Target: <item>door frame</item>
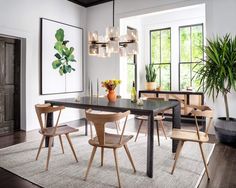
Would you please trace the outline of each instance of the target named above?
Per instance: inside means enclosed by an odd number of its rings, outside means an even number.
[[[22,43],[21,39],[14,37],[3,35],[0,34],[0,40],[2,40],[6,42],[13,43],[10,41],[14,40],[14,77],[15,81],[14,82],[15,88],[17,91],[17,93],[14,93],[14,102],[17,107],[16,109],[14,105],[14,127],[13,131],[17,131],[21,130],[21,125],[22,123],[21,118],[22,106],[21,108],[22,100],[22,87],[21,89],[22,81],[22,63],[21,59],[22,51],[21,45]],[[18,69],[16,72],[16,65]],[[10,131],[9,133],[11,133]],[[18,100],[15,100],[16,99]]]

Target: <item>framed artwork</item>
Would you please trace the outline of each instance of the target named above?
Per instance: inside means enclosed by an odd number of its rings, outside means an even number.
[[[41,93],[42,95],[51,94],[67,93],[76,92],[82,92],[84,89],[84,82],[83,59],[83,30],[82,28],[59,22],[44,18],[40,18],[41,28]],[[67,46],[69,50],[73,48],[73,61],[70,62],[72,68],[64,74],[60,67],[56,68],[53,66],[53,62],[58,59],[61,58],[56,48],[55,47],[58,37],[55,36],[58,30],[63,32],[64,39]]]

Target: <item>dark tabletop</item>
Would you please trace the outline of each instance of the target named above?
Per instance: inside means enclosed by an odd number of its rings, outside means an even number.
[[[144,105],[142,106],[137,105],[136,103],[132,103],[130,99],[125,99],[121,98],[119,99],[114,103],[110,103],[107,98],[102,98],[92,97],[94,98],[88,97],[80,97],[80,100],[78,101],[74,98],[59,99],[51,100],[46,100],[45,103],[50,103],[53,105],[63,105],[67,107],[78,108],[86,109],[91,108],[95,110],[113,111],[116,112],[129,110],[134,114],[140,114],[144,115],[146,114],[155,113],[155,114],[168,109],[175,107],[178,103],[178,101],[160,101],[150,100],[144,101]]]

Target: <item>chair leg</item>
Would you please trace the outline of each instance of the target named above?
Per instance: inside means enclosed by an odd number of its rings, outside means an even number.
[[[119,173],[119,169],[118,162],[116,149],[114,148],[113,150],[115,161],[116,168],[118,180],[118,184],[120,188],[121,186],[120,177]]]
[[[93,133],[92,126],[91,122],[89,122],[90,128],[90,136],[92,140],[93,138]]]
[[[53,137],[49,137],[49,140],[48,153],[46,165],[46,172],[48,169],[49,163],[51,152],[52,145],[53,139]]]
[[[118,135],[119,133],[120,127],[118,122],[116,120],[115,122],[117,133]]]
[[[207,165],[206,161],[203,150],[202,145],[202,143],[199,143],[200,148],[202,157],[204,164],[206,172],[208,179],[209,181],[210,178]]]
[[[173,174],[175,169],[176,165],[178,159],[182,148],[184,144],[184,141],[179,141],[178,146],[178,150],[176,152],[174,164],[172,169],[171,174]]]
[[[135,138],[135,142],[136,142],[140,131],[144,120],[141,120],[138,130],[138,131]]]
[[[125,150],[130,161],[134,171],[135,174],[136,171],[135,166],[133,162],[132,158],[127,145],[124,145]]]
[[[156,125],[157,135],[158,142],[158,146],[160,146],[160,142],[159,129],[158,121],[156,121]]]
[[[94,157],[94,156],[96,152],[97,147],[95,146],[94,145],[92,152],[89,162],[85,176],[84,180],[86,181],[89,171],[93,161]]]
[[[164,128],[163,121],[161,119],[159,122],[162,129],[164,135],[167,140],[167,138],[166,133]]]
[[[178,152],[181,146],[181,144],[178,144],[177,147],[177,148],[176,152],[174,156],[174,161],[176,159],[176,155]],[[180,141],[178,142],[180,143]]]
[[[37,155],[36,156],[36,160],[38,160],[39,155],[42,148],[43,143],[45,138],[45,136],[42,136],[39,148],[38,149]]]
[[[64,149],[61,135],[59,135],[60,145],[61,143],[62,152],[64,155]]]
[[[73,145],[70,138],[69,134],[66,134],[66,136],[72,151],[76,161],[77,163],[78,161],[75,151],[73,147]]]
[[[105,148],[101,147],[101,166],[103,166],[104,153],[104,149]]]

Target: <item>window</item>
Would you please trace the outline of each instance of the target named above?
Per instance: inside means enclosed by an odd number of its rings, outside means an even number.
[[[158,86],[160,86],[162,90],[170,90],[171,88],[171,31],[170,27],[165,29],[161,29],[155,30],[150,31],[151,49],[151,63],[153,63],[155,68],[156,68],[157,76],[156,81]]]
[[[191,87],[196,90],[200,89],[200,90],[204,89],[200,87],[200,83],[199,80],[194,77],[198,69],[202,66],[201,59],[203,59],[204,54],[203,53],[203,44],[204,46],[203,39],[203,24],[196,24],[198,25],[184,26],[179,27],[179,39],[180,49],[179,70],[179,89],[181,90],[185,90],[189,87]]]
[[[137,84],[136,63],[137,56],[135,55],[129,55],[131,56],[127,56],[127,83],[126,89],[127,93],[129,93],[130,95],[131,92],[133,81],[135,81],[135,86],[137,90]]]

